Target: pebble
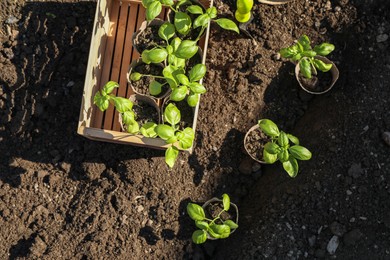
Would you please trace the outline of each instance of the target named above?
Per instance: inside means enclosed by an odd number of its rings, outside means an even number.
[[[327,249],[328,253],[332,255],[335,254],[336,251],[338,247],[339,243],[339,237],[335,235],[330,239],[330,240],[327,245]]]
[[[65,173],[69,173],[71,169],[71,165],[69,163],[63,162],[60,164],[61,169],[65,171]]]
[[[383,132],[382,137],[382,138],[387,145],[390,146],[390,132]]]
[[[377,35],[376,39],[378,43],[384,42],[388,40],[389,36],[386,34],[379,34],[381,35]]]
[[[143,211],[144,209],[145,208],[141,205],[140,205],[136,207],[137,212],[139,213]]]
[[[354,229],[345,234],[343,238],[343,242],[348,246],[354,245],[355,243],[361,239],[363,235],[359,229]]]
[[[272,59],[276,61],[278,61],[282,58],[281,57],[280,53],[275,53],[277,54],[272,55]]]
[[[66,87],[73,87],[75,84],[75,82],[73,81],[71,81],[67,83]]]
[[[313,247],[315,244],[316,240],[316,236],[314,235],[310,237],[309,236],[308,240],[310,247]]]
[[[348,171],[348,175],[356,179],[357,178],[359,178],[364,172],[361,166],[361,164],[357,164],[355,163],[353,164],[352,164]]]
[[[334,222],[330,225],[330,229],[333,235],[335,235],[341,237],[345,234],[346,230],[345,226],[335,221],[336,222]]]
[[[9,16],[5,22],[7,24],[13,24],[18,22],[19,20],[15,17],[11,15],[12,16]]]

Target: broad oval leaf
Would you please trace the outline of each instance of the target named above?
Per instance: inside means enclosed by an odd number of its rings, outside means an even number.
[[[288,150],[286,149],[282,149],[277,155],[279,160],[283,163],[283,162],[288,161],[289,157],[290,157],[289,154]]]
[[[126,111],[120,115],[122,115],[122,120],[123,124],[128,125],[132,124],[133,121],[135,121],[135,115],[133,111]]]
[[[299,139],[296,137],[290,134],[287,134],[288,139],[293,143],[297,145],[299,145]]]
[[[280,133],[278,128],[276,124],[272,121],[268,119],[261,119],[263,120],[259,120],[258,123],[260,128],[267,136],[272,137],[277,137],[279,134]]]
[[[157,125],[156,123],[152,122],[146,122],[140,129],[140,131],[143,136],[153,138],[157,137],[157,133],[156,133],[155,129]]]
[[[161,12],[162,8],[162,4],[158,1],[153,1],[146,7],[146,11],[145,13],[147,22],[148,21],[150,21],[156,18]]]
[[[160,124],[156,126],[154,130],[161,139],[166,140],[170,139],[171,137],[175,136],[175,131],[171,126],[163,124]]]
[[[131,72],[130,79],[132,81],[137,81],[141,79],[142,75],[142,74],[137,72],[133,72],[132,74]]]
[[[126,125],[127,129],[127,132],[133,134],[137,134],[139,131],[139,126],[138,122],[134,121],[131,121],[130,123]]]
[[[101,94],[99,91],[95,94],[94,99],[94,103],[103,113],[109,106],[109,101],[110,97],[107,95],[101,95]]]
[[[158,48],[157,48],[150,50],[146,50],[142,52],[142,61],[147,64],[154,63],[160,63],[164,61],[167,57],[168,55],[168,51],[167,53],[166,49]]]
[[[189,127],[188,127],[181,131],[179,141],[179,147],[182,149],[188,149],[192,146],[195,136],[193,129]]]
[[[179,152],[179,151],[176,147],[172,145],[172,146],[167,149],[165,153],[165,161],[167,165],[171,168],[173,168],[174,165],[178,156]]]
[[[237,229],[238,227],[237,223],[233,222],[235,221],[229,220],[227,220],[223,222],[225,223],[223,224],[227,225],[232,229]]]
[[[198,94],[202,94],[206,93],[206,89],[202,84],[195,82],[191,82],[189,85],[190,88],[192,92]]]
[[[289,143],[289,140],[287,134],[285,132],[281,131],[279,136],[278,139],[278,144],[283,147],[288,147]]]
[[[189,83],[189,79],[183,74],[179,74],[176,76],[179,81],[182,85],[188,86],[190,82]]]
[[[201,80],[205,75],[207,70],[206,66],[203,64],[197,64],[190,70],[189,75],[189,80],[192,82]]]
[[[165,108],[164,115],[164,121],[168,122],[169,123],[173,126],[174,126],[180,122],[181,116],[180,110],[172,103],[171,103]]]
[[[129,99],[121,97],[112,97],[113,101],[114,99],[114,104],[117,111],[121,113],[132,110],[133,104]]]
[[[166,22],[160,26],[158,33],[160,37],[166,41],[167,41],[175,35],[175,26],[169,22]],[[171,47],[173,53],[173,49],[172,46],[168,46],[167,49],[168,51],[168,47]]]
[[[283,166],[284,170],[288,173],[290,177],[296,177],[299,170],[298,163],[296,159],[292,157],[290,157],[288,161],[284,162],[283,161]]]
[[[201,221],[205,219],[205,213],[202,207],[196,204],[192,203],[188,203],[187,208],[187,212],[191,219],[192,219],[196,221]]]
[[[277,161],[278,157],[277,154],[272,154],[268,153],[264,148],[263,153],[263,160],[267,163],[272,164]]]
[[[275,143],[269,142],[264,145],[264,150],[268,152],[270,154],[277,154],[279,153],[281,149],[279,145]]]
[[[245,14],[250,12],[253,6],[253,0],[237,0],[236,4],[237,8],[237,11],[242,14]]]
[[[222,225],[216,224],[212,224],[214,225],[210,225],[210,228],[216,233],[220,235],[220,238],[225,238],[229,237],[231,231],[230,226],[229,226],[225,224],[220,224]]]
[[[300,69],[300,73],[306,78],[310,79],[312,78],[311,67],[310,60],[309,62],[306,58],[302,59],[299,63]]]
[[[293,58],[296,54],[297,56],[298,50],[298,49],[297,45],[293,45],[293,46],[285,48],[282,48],[279,52],[283,58]]]
[[[108,81],[110,82],[107,82],[104,86],[102,91],[106,93],[106,94],[110,94],[114,89],[115,88],[119,88],[119,84],[117,82],[113,81]]]
[[[206,27],[210,20],[210,18],[208,14],[206,13],[201,15],[200,15],[194,20],[193,24],[193,28],[204,27]]]
[[[203,230],[207,230],[209,227],[208,223],[206,221],[202,221],[196,220],[195,223],[196,227],[197,227]]]
[[[163,5],[170,6],[174,5],[174,0],[160,0],[160,1]]]
[[[176,28],[177,32],[178,32],[183,35],[187,35],[191,28],[192,23],[191,19],[189,15],[183,12],[176,12],[174,18],[174,24]]]
[[[190,93],[187,98],[187,103],[190,107],[194,107],[198,104],[199,100],[199,96],[201,95],[194,93]]]
[[[239,29],[237,25],[231,20],[226,18],[219,18],[221,19],[214,20],[220,27],[226,30],[229,30],[234,31],[239,34]]]
[[[189,89],[185,86],[179,86],[172,90],[172,91],[170,95],[170,99],[174,101],[182,101],[186,97],[188,90]]]
[[[157,0],[142,0],[142,5],[146,8],[152,3],[156,1],[159,1]]]
[[[312,49],[310,44],[310,40],[308,36],[306,35],[302,35],[298,40],[299,43],[303,46],[303,50],[306,51],[310,51]]]
[[[325,72],[329,71],[332,67],[332,64],[327,64],[322,61],[318,59],[314,59],[313,62],[315,67],[320,70],[320,71]]]
[[[192,241],[196,244],[200,244],[204,243],[207,239],[207,233],[205,231],[201,230],[197,230],[193,232],[192,237]]]
[[[198,5],[191,5],[186,9],[189,13],[194,14],[203,14],[203,9]]]
[[[194,56],[197,52],[199,47],[197,45],[197,41],[185,40],[183,41],[182,41],[175,52],[175,56],[179,58],[185,59],[189,59]]]
[[[309,51],[305,51],[301,54],[306,57],[311,57],[309,58],[314,57],[315,57],[317,53],[315,51],[307,50]]]
[[[299,160],[307,160],[311,159],[312,155],[312,153],[306,148],[302,146],[298,145],[295,145],[289,148],[289,150],[290,154],[295,158]]]
[[[228,211],[230,207],[230,198],[227,194],[223,194],[222,197],[223,203],[223,207],[225,211]]]
[[[155,80],[153,81],[149,84],[149,91],[151,95],[156,96],[160,94],[162,90],[162,84]]]
[[[251,12],[243,13],[241,13],[237,10],[236,9],[235,16],[236,20],[241,23],[245,23],[249,21],[251,17]]]
[[[332,44],[328,43],[321,43],[323,44],[317,45],[314,48],[314,50],[318,55],[325,56],[332,52],[335,48],[336,47]]]

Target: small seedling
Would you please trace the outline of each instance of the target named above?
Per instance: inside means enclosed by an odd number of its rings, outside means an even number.
[[[195,220],[195,225],[200,229],[195,231],[194,231],[192,235],[192,239],[194,243],[199,244],[204,243],[208,237],[219,239],[230,237],[231,231],[238,228],[238,224],[232,220],[222,220],[221,215],[222,213],[227,212],[230,208],[230,199],[227,194],[223,194],[222,198],[223,208],[219,213],[214,219],[210,219],[206,217],[204,210],[202,207],[196,204],[190,203],[187,206],[187,212],[191,219]]]
[[[165,160],[168,165],[171,169],[174,165],[178,156],[179,149],[188,149],[192,146],[195,135],[192,128],[188,127],[182,130],[179,129],[179,124],[181,119],[181,115],[180,111],[174,104],[170,103],[165,109],[164,114],[164,120],[165,124],[160,124],[155,127],[154,130],[161,139],[165,140],[166,143],[172,145],[165,151]],[[173,144],[178,143],[178,148]]]
[[[282,164],[285,171],[292,177],[296,177],[299,170],[298,165],[298,160],[309,160],[312,156],[311,152],[306,148],[299,145],[299,139],[292,135],[279,130],[278,126],[272,121],[268,119],[263,119],[258,121],[259,126],[262,131],[269,137],[270,137],[271,141],[265,144],[263,152],[263,160],[267,163],[272,164],[279,160]],[[291,141],[292,145],[289,145]]]
[[[235,13],[235,17],[237,21],[241,23],[245,23],[249,21],[251,16],[251,10],[253,6],[253,0],[237,0],[236,5],[237,9]]]
[[[316,54],[317,55],[325,56],[332,52],[336,47],[332,44],[328,43],[324,43],[317,45],[313,48],[311,47],[311,43],[309,38],[305,34],[298,39],[297,43],[287,48],[280,49],[280,53],[282,57],[290,59],[295,62],[298,62],[302,75],[306,78],[311,79],[313,75],[317,75],[317,69],[323,72],[327,72],[332,68],[332,64],[327,64],[320,60],[315,58]]]

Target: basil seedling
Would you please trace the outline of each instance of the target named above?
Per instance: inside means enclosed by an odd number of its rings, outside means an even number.
[[[332,64],[327,64],[320,60],[315,58],[316,54],[317,55],[325,56],[332,52],[336,47],[332,44],[328,43],[324,43],[317,45],[312,49],[311,44],[309,37],[304,35],[299,38],[296,44],[286,48],[281,49],[280,53],[282,57],[290,59],[295,62],[299,63],[301,74],[306,78],[311,79],[313,74],[317,76],[317,69],[323,72],[327,72],[332,68]]]

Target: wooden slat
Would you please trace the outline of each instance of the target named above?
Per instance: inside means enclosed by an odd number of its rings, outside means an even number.
[[[97,81],[101,84],[99,88],[100,90],[109,79],[111,69],[112,59],[114,48],[115,39],[117,30],[116,30],[119,12],[119,1],[114,1],[110,15],[110,30],[109,34],[107,38],[106,48],[104,53],[103,64],[102,72],[100,80]],[[92,123],[92,127],[101,128],[103,124],[104,113],[99,110],[100,109],[95,109],[95,113],[94,118]]]
[[[142,23],[145,19],[145,8],[141,5],[139,5],[138,8],[138,14],[136,26],[136,32],[139,29]],[[140,56],[140,54],[136,51],[134,51],[132,56],[132,60],[135,60],[139,58]]]
[[[132,41],[132,37],[135,30],[136,21],[134,18],[137,14],[137,5],[135,4],[124,3],[123,5],[130,6],[130,10],[127,19],[127,26],[125,39],[124,43],[124,47],[123,56],[120,75],[119,82],[120,87],[118,91],[118,97],[126,97],[127,87],[127,74],[131,60],[132,51],[133,51]],[[121,129],[119,122],[119,115],[118,111],[115,111],[113,127],[113,131],[120,131]]]
[[[114,54],[111,72],[110,80],[118,82],[119,80],[120,71],[122,59],[123,49],[123,45],[125,36],[127,20],[128,10],[127,6],[122,6],[120,9],[116,39],[115,44]],[[108,108],[105,113],[104,124],[104,129],[112,129],[113,124],[114,112],[114,108],[111,104]],[[117,96],[118,89],[115,89],[112,94]],[[127,4],[122,4],[125,5]]]

